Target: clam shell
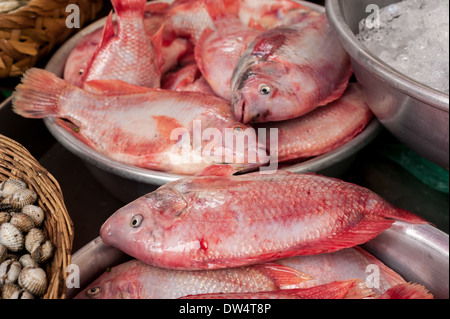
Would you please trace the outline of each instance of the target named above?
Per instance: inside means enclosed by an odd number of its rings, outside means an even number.
[[[22,269],[21,263],[15,260],[7,259],[9,260],[6,260],[0,264],[0,285],[2,285],[10,283],[15,283],[17,280]]]
[[[44,212],[42,208],[38,206],[30,204],[31,205],[26,205],[22,208],[22,212],[32,218],[34,222],[36,227],[40,227],[45,217]]]
[[[47,277],[45,272],[42,268],[32,267],[27,267],[22,270],[19,276],[18,281],[19,285],[30,293],[36,296],[40,296],[44,295],[47,289],[48,282],[47,281]]]
[[[25,237],[25,247],[28,252],[31,253],[38,247],[43,243],[46,241],[45,237],[41,229],[37,228],[32,228]]]
[[[35,224],[32,218],[27,215],[23,213],[15,213],[11,218],[10,223],[18,228],[21,232],[26,233],[30,230],[35,227]]]
[[[0,212],[0,225],[6,222],[9,222],[11,218],[11,216],[9,212]]]
[[[36,262],[38,263],[42,263],[46,261],[52,257],[53,256],[54,248],[53,244],[48,240],[41,245],[34,249],[32,253],[31,254],[32,259]]]
[[[19,262],[21,263],[22,267],[22,268],[31,267],[39,267],[39,264],[35,261],[32,258],[30,254],[24,254],[24,255],[20,257]]]
[[[20,230],[18,229],[13,225],[9,223],[3,223],[0,227],[0,243],[6,246],[10,251],[15,252],[22,250],[24,246],[24,239],[22,234]]]
[[[11,209],[20,210],[26,205],[29,205],[34,203],[37,199],[37,193],[30,189],[26,188],[24,189],[20,189],[15,192],[9,199],[9,205],[13,208]]]
[[[6,259],[8,252],[6,246],[2,244],[0,244],[0,263],[1,263]]]
[[[19,299],[21,294],[24,290],[15,284],[5,284],[2,290],[2,298],[5,299]]]
[[[27,184],[21,180],[12,178],[10,178],[4,182],[0,190],[0,196],[6,198],[10,196],[16,192],[18,190],[27,188]]]

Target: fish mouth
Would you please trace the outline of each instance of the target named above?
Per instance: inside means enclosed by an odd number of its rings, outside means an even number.
[[[239,122],[244,124],[248,123],[249,119],[249,114],[248,104],[245,99],[241,96],[240,98],[236,99],[237,101],[233,103],[233,110],[235,118]]]

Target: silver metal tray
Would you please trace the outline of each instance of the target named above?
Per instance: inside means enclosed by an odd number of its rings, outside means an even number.
[[[422,284],[433,294],[436,299],[449,299],[449,236],[431,225],[413,225],[403,222],[396,222],[393,226],[363,246],[368,251],[399,274],[407,281]],[[79,292],[101,275],[108,267],[112,267],[131,259],[131,257],[117,249],[104,245],[102,239],[98,237],[72,255],[72,263],[78,266],[80,271],[80,287],[68,289],[66,298],[72,298]]]
[[[355,74],[368,100],[369,106],[380,121],[393,135],[420,155],[437,164],[448,169],[449,165],[449,95],[433,89],[405,76],[392,68],[369,52],[361,42],[354,35],[359,31],[358,24],[370,14],[366,12],[367,5],[377,5],[381,8],[399,1],[396,0],[327,0],[326,8],[329,21],[336,31],[344,47],[349,54],[351,58]]]

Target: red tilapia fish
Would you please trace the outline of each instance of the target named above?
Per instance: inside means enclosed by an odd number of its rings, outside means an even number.
[[[396,219],[414,223],[425,223],[422,218],[391,205],[370,190],[338,180],[315,175],[303,175],[279,171],[272,174],[252,173],[246,175],[232,176],[233,169],[226,165],[210,167],[195,176],[184,178],[165,185],[153,192],[138,199],[115,212],[101,227],[101,237],[105,244],[115,247],[130,255],[154,266],[177,269],[208,269],[240,266],[287,257],[332,252],[362,244],[374,238],[393,224]]]
[[[363,299],[372,297],[369,291],[362,290],[358,288],[359,280],[349,280],[347,281],[333,282],[333,283],[317,286],[311,288],[297,289],[285,289],[274,291],[255,292],[233,293],[214,293],[208,294],[192,295],[180,298],[181,299]]]
[[[151,266],[138,260],[132,260],[111,268],[111,272],[106,272],[89,285],[74,298],[77,299],[174,299],[190,295],[214,293],[234,293],[272,291],[282,289],[285,285],[296,286],[310,277],[287,267],[272,263],[244,267],[215,270],[189,271],[182,271],[166,269]]]
[[[161,54],[162,38],[162,28],[152,39],[148,35],[145,28],[144,15],[146,0],[111,0],[115,10],[117,18],[117,34],[115,34],[112,13],[108,17],[104,26],[101,40],[98,45],[81,79],[82,82],[93,80],[110,80],[115,79],[124,81],[128,83],[148,87],[159,87],[163,62]]]
[[[274,128],[278,129],[277,144],[277,148],[271,147],[271,137],[266,135],[267,149],[277,153],[271,155],[278,158],[278,162],[284,162],[292,160],[305,159],[320,155],[336,149],[352,139],[362,131],[374,116],[368,106],[364,95],[359,84],[351,83],[342,97],[326,106],[317,109],[303,116],[293,119],[279,122],[263,123],[254,126],[257,128],[265,128],[264,132],[270,132],[270,129]]]
[[[16,113],[25,117],[34,118],[54,117],[64,119],[58,122],[76,137],[98,152],[114,160],[136,166],[178,174],[193,174],[213,163],[232,162],[236,169],[241,169],[256,165],[265,152],[265,146],[256,144],[256,133],[253,143],[242,144],[242,148],[233,144],[244,136],[250,137],[247,127],[233,119],[229,103],[215,96],[191,92],[176,92],[145,88],[131,85],[117,80],[88,82],[90,87],[88,91],[71,85],[47,71],[38,69],[31,69],[24,76],[21,84],[17,86],[13,99],[13,108]],[[195,138],[193,130],[198,130],[199,138]]]
[[[70,53],[66,61],[63,78],[70,83],[77,86],[82,87],[83,79],[84,75],[93,56],[102,38],[103,29],[101,28],[82,38]],[[161,74],[165,73],[176,66],[181,57],[190,49],[190,45],[186,39],[177,38],[173,39],[164,37],[161,52],[164,62],[161,70]],[[149,38],[153,37],[162,25],[165,16],[154,14],[144,18],[144,26]]]
[[[232,87],[232,105],[236,119],[244,123],[278,121],[290,119],[301,116],[319,107],[327,104],[339,98],[345,90],[352,74],[351,61],[335,33],[329,25],[325,14],[316,15],[311,13],[304,16],[302,22],[293,25],[274,28],[264,32],[257,36],[240,59],[235,69],[231,83]]]

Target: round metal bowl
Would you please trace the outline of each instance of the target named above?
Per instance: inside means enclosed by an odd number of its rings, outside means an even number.
[[[413,225],[402,222],[396,222],[393,226],[374,239],[363,246],[367,250],[389,267],[398,273],[407,281],[422,284],[433,294],[436,299],[449,299],[449,236],[431,225]],[[72,298],[109,268],[113,267],[132,258],[119,250],[104,244],[99,236],[72,255],[72,264],[78,265],[80,284],[78,288],[70,288],[67,292],[67,297]]]
[[[383,125],[399,140],[423,157],[445,168],[449,168],[449,96],[413,80],[401,74],[371,54],[355,36],[359,31],[359,22],[368,17],[369,13],[365,13],[368,5],[377,5],[382,8],[400,0],[326,0],[326,10],[329,21],[336,31],[344,47],[351,56],[355,74],[368,99],[369,105],[374,113]]]
[[[154,190],[164,184],[175,180],[183,176],[135,167],[112,160],[88,147],[59,125],[54,118],[48,118],[44,120],[48,129],[52,134],[63,146],[83,160],[90,171],[103,186],[119,199],[124,202],[129,202],[141,196]],[[338,149],[302,163],[281,168],[285,170],[297,173],[309,173],[313,172],[335,177],[343,174],[355,158],[358,152],[374,140],[383,128],[375,118],[362,133],[349,142]],[[52,57],[46,66],[47,70],[52,72],[58,76],[62,77],[66,60],[71,51],[82,38],[98,29],[103,27],[106,17],[97,21],[80,31],[63,45],[59,49]],[[299,1],[315,10],[323,12],[325,8],[309,2]]]

